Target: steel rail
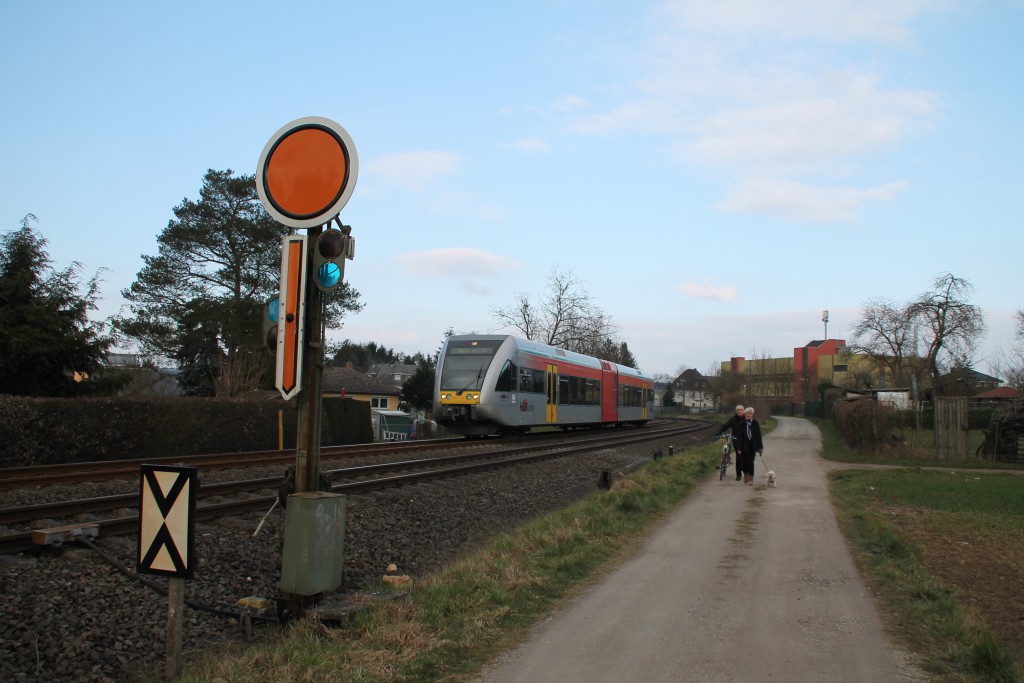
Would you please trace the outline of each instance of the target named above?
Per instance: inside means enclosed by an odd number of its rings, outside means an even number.
[[[484,456],[462,456],[461,460],[486,458],[484,462],[464,464],[360,481],[353,481],[332,485],[331,491],[351,495],[363,494],[383,489],[447,478],[548,459],[656,440],[707,429],[706,425],[699,424],[621,438],[593,440],[567,447],[561,444],[518,448],[501,453],[507,457],[491,458]],[[205,521],[265,509],[277,499],[277,495],[252,497],[240,500],[196,506],[196,521]],[[91,522],[99,527],[107,535],[117,535],[138,531],[139,519],[138,513],[122,517]],[[23,552],[32,548],[32,531],[0,536],[0,554]],[[425,466],[450,463],[459,460],[459,455],[445,458],[411,461]],[[353,469],[373,469],[378,466],[364,466],[360,468],[346,468],[343,472]],[[138,497],[127,493],[137,503]],[[237,484],[251,482],[231,482]]]
[[[106,496],[32,505],[21,505],[0,509],[0,525],[7,525],[39,519],[60,518],[78,514],[100,512],[123,508],[133,508],[138,506],[138,493],[125,493]],[[323,472],[333,480],[378,475],[382,473],[437,466],[489,458],[497,458],[535,451],[549,446],[528,445],[517,447],[503,448],[496,452],[485,452],[453,455],[407,461],[374,464],[329,470]],[[252,492],[279,487],[284,477],[267,477],[263,478],[201,485],[196,496],[200,498]],[[622,435],[610,436],[600,436],[583,442],[590,448],[597,448],[607,443],[613,445],[621,441]],[[667,429],[644,433],[654,439]]]

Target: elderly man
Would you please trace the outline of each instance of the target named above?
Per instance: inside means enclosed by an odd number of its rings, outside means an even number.
[[[740,442],[741,431],[743,427],[745,416],[743,404],[735,406],[735,414],[728,419],[720,428],[718,432],[718,436],[725,434],[727,430],[731,432],[733,448],[736,452]],[[741,481],[741,471],[739,463],[739,459],[737,456],[736,461],[736,481]]]

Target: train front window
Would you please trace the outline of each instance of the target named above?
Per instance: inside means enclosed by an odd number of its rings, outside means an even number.
[[[499,392],[511,392],[515,391],[515,380],[517,376],[517,370],[516,365],[506,360],[499,375],[494,389]]]
[[[441,371],[440,389],[448,391],[477,391],[481,389],[484,376],[503,340],[488,340],[484,341],[461,340],[449,342]]]

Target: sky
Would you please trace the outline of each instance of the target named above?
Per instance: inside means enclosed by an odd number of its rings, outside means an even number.
[[[119,293],[130,286],[183,198],[196,199],[208,168],[253,175],[265,144],[282,125],[304,116],[324,116],[346,128],[358,152],[359,178],[340,219],[353,228],[357,251],[345,274],[365,305],[328,338],[380,344],[404,353],[433,353],[449,327],[460,333],[504,332],[493,312],[523,292],[539,302],[552,272],[569,272],[615,324],[644,372],[674,374],[687,366],[705,371],[732,356],[784,356],[826,334],[821,311],[829,310],[828,337],[846,339],[869,299],[909,302],[946,271],[970,281],[989,328],[975,352],[975,369],[998,373],[1000,354],[1014,344],[1013,312],[1022,306],[1020,255],[1024,246],[1024,0],[801,0],[432,2],[23,2],[0,0],[0,233],[15,230],[30,212],[56,266],[79,262],[86,278],[104,268],[98,320],[117,314],[127,303]]]

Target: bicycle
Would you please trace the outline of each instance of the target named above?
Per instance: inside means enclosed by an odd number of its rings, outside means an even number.
[[[728,472],[728,469],[732,462],[731,454],[732,450],[732,442],[735,438],[730,434],[720,436],[726,440],[722,448],[722,455],[720,463],[720,480],[724,480]]]

